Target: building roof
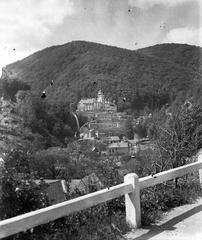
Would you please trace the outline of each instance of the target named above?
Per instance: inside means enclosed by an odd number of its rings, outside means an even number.
[[[128,143],[126,142],[122,142],[118,143],[113,143],[107,146],[107,148],[111,148],[109,149],[116,148],[128,148]]]
[[[103,95],[102,90],[101,92],[101,88],[98,92],[99,95]]]
[[[49,184],[59,182],[61,182],[61,179],[43,179],[44,182]],[[34,180],[35,183],[38,184],[42,182],[42,180]]]
[[[90,186],[94,186],[99,190],[103,188],[103,185],[95,173],[91,173],[90,175],[83,177],[85,178],[79,179],[72,179],[69,186],[70,193],[72,193],[77,189],[81,192],[88,193],[90,190]]]
[[[133,140],[127,140],[127,142],[131,143],[133,145],[137,143],[138,142],[140,142],[136,139],[131,139]]]
[[[91,104],[95,102],[97,100],[95,98],[92,98],[88,99],[81,99],[79,103],[80,104]]]
[[[107,138],[110,140],[113,141],[119,141],[120,140],[118,136],[111,136]]]
[[[64,201],[66,200],[66,196],[65,195],[67,192],[67,185],[65,180],[57,179],[55,180],[45,179],[43,180],[46,184],[47,182],[49,185],[46,190],[45,190],[48,196],[52,203],[53,204],[59,203]],[[37,184],[40,184],[41,180],[35,180],[33,181]]]

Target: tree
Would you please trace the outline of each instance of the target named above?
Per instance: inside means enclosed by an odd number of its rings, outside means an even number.
[[[150,120],[149,129],[148,133],[152,133],[154,143],[158,146],[160,157],[160,161],[156,167],[156,172],[164,171],[170,168],[175,168],[186,164],[190,162],[191,157],[195,155],[202,147],[202,107],[197,104],[193,104],[190,108],[185,107],[181,107],[180,111],[176,114],[169,113],[169,114],[164,111],[157,114],[153,116]]]
[[[29,155],[28,152],[18,148],[8,151],[5,157],[5,162],[4,167],[2,171],[1,182],[2,186],[1,190],[0,207],[0,219],[2,220],[10,218],[26,213],[42,208],[52,205],[50,201],[46,192],[48,185],[42,181],[38,184],[35,183],[33,176],[30,172],[29,174],[28,159]],[[26,231],[25,233],[19,233],[12,236],[7,239],[19,240],[42,239],[45,235],[51,228],[51,222],[43,225],[36,227],[30,231]]]
[[[56,105],[54,106],[50,105],[48,101],[41,99],[39,95],[34,92],[30,91],[19,91],[17,95],[17,99],[16,110],[20,116],[23,120],[24,127],[29,128],[32,133],[36,133],[40,134],[43,138],[46,147],[50,147],[56,145],[63,145],[64,147],[65,141],[65,137],[73,137],[73,132],[69,125],[71,122],[71,118],[67,107],[65,104],[61,105]]]
[[[125,137],[129,139],[133,139],[134,137],[134,133],[132,123],[132,119],[131,118],[127,118],[126,122],[125,123],[125,128],[124,132],[125,130],[124,134],[125,132]]]
[[[18,91],[20,90],[27,91],[25,90],[30,90],[31,88],[28,84],[24,82],[19,80],[20,79],[15,78],[13,79],[5,78],[1,81],[3,81],[3,90],[4,94],[8,96],[11,100],[11,101],[16,102],[16,96],[15,96]]]
[[[60,135],[61,130],[61,126],[59,122],[56,122],[53,128],[53,134],[57,136]]]
[[[6,153],[4,168],[2,171],[2,195],[0,207],[1,209],[1,219],[5,219],[13,217],[27,212],[32,211],[45,206],[49,205],[48,197],[46,195],[44,191],[47,186],[43,185],[39,185],[35,184],[33,177],[30,171],[29,162],[28,164],[29,153],[24,150],[19,148],[14,148],[16,149],[12,149]]]
[[[145,118],[141,118],[138,124],[137,123],[134,129],[134,131],[140,138],[144,138],[147,137],[147,120]]]
[[[59,179],[57,178],[64,179],[69,179],[69,170],[70,160],[69,155],[67,151],[62,151],[55,149],[50,149],[52,148],[49,149],[40,151],[31,155],[29,159],[29,164],[30,170],[35,174],[33,175],[37,178],[41,178],[42,177],[48,179]]]

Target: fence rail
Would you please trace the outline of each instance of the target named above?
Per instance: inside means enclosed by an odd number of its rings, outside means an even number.
[[[202,188],[202,155],[198,155],[198,161],[187,165],[159,173],[153,176],[144,177],[139,179],[139,178],[135,173],[127,174],[124,178],[124,183],[117,185],[107,189],[102,190],[92,193],[67,201],[51,206],[28,213],[11,218],[6,220],[0,221],[0,239],[7,237],[20,232],[25,231],[34,227],[47,223],[51,221],[93,206],[121,196],[125,194],[126,220],[132,228],[136,228],[141,226],[141,220],[140,197],[140,190],[172,179],[178,177],[180,177],[186,174],[200,170],[199,171],[199,177]]]
[[[110,188],[109,189],[105,189],[92,193],[67,201],[60,203],[44,208],[34,211],[21,215],[8,219],[0,221],[0,238],[12,235],[16,233],[30,229],[37,226],[51,221],[79,211],[84,209],[107,201],[129,193],[133,191],[132,185],[129,183],[123,183]]]
[[[156,184],[164,182],[175,178],[180,177],[186,174],[194,172],[202,168],[202,161],[197,161],[199,162],[195,162],[188,165],[183,166],[173,169],[168,170],[154,175],[153,177],[151,176],[144,177],[139,179],[140,185],[140,189],[143,189],[152,186],[156,185]]]

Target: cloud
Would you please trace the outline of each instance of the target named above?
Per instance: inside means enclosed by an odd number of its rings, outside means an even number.
[[[197,28],[199,29],[194,28],[190,28],[186,27],[188,28],[179,28],[173,29],[167,33],[166,37],[163,39],[163,43],[186,43],[192,45],[201,46],[202,48],[202,28]]]
[[[0,62],[0,78],[1,76],[1,71],[2,67],[6,66],[8,64],[22,59],[35,52],[36,50],[33,49],[33,51],[18,51],[17,49],[9,47],[5,47],[2,49],[1,47],[0,52],[0,57],[1,55]]]
[[[68,16],[71,16],[75,11],[73,2],[70,0],[18,0],[20,1],[12,0],[0,0],[0,30],[1,34],[0,43],[0,50],[6,48],[15,48],[25,52],[28,48],[30,52],[31,50],[37,46],[42,46],[43,48],[47,38],[52,35],[52,29],[57,26],[63,23],[64,19]]]
[[[41,22],[43,24],[47,24],[54,25],[61,24],[64,18],[69,15],[72,15],[74,11],[74,6],[72,1],[70,0],[28,0],[30,1],[24,0],[18,1],[14,0],[10,0],[9,2],[6,0],[1,0],[0,5],[0,15],[1,19],[7,22],[16,22],[16,24],[20,23],[21,24],[28,24],[33,23],[33,20]]]
[[[187,2],[195,1],[199,1],[200,3],[200,0],[128,0],[128,4],[132,7],[136,7],[145,9],[146,10],[153,7],[153,6],[158,5],[163,5],[168,8],[177,6],[178,5],[183,4]]]

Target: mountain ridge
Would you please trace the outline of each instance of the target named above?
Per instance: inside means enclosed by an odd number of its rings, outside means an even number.
[[[79,99],[86,97],[95,97],[101,85],[107,98],[114,100],[119,104],[121,110],[129,108],[141,110],[147,105],[151,108],[160,107],[167,103],[172,104],[173,98],[177,99],[179,93],[184,91],[185,95],[193,95],[196,90],[196,84],[201,86],[202,66],[202,48],[185,44],[160,44],[149,47],[136,50],[131,50],[89,42],[81,41],[75,41],[61,45],[49,47],[35,53],[24,59],[8,65],[4,69],[4,77],[15,77],[29,84],[33,90],[39,93],[45,89],[47,93],[47,98],[51,101],[66,101],[73,104],[75,109]],[[54,81],[54,87],[49,87],[52,78]],[[127,95],[127,102],[123,103],[122,98]],[[154,106],[150,105],[152,100]]]

